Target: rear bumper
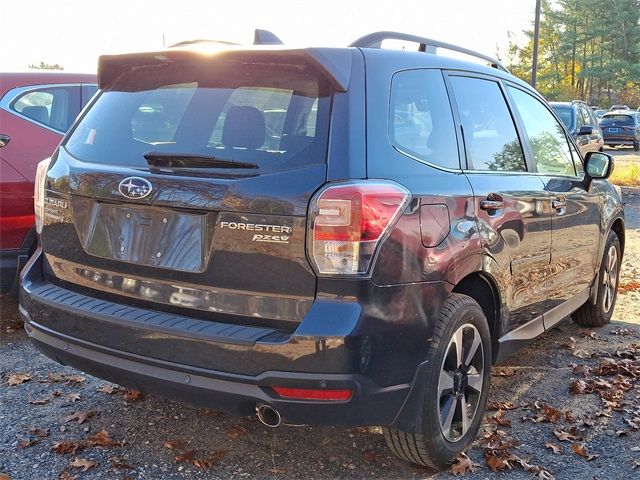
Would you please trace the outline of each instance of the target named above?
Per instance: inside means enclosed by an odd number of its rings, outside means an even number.
[[[297,424],[332,425],[383,425],[392,424],[410,389],[409,384],[382,388],[361,375],[333,375],[285,372],[266,372],[253,378],[208,370],[190,368],[186,366],[105,350],[97,345],[83,343],[74,338],[64,338],[31,321],[27,312],[21,308],[26,330],[35,346],[46,355],[61,364],[68,365],[95,376],[123,386],[196,405],[219,409],[238,415],[252,415],[257,405],[268,404],[279,411],[284,421]],[[279,398],[268,386],[273,385],[282,385],[319,388],[321,381],[330,388],[352,389],[353,397],[347,402],[331,402],[297,401]]]
[[[142,309],[93,298],[48,282],[42,277],[41,255],[38,251],[23,271],[19,310],[25,321],[25,328],[36,347],[55,361],[121,385],[169,398],[243,415],[253,414],[257,405],[266,403],[277,409],[286,423],[320,425],[393,425],[406,429],[414,429],[421,410],[420,399],[424,387],[419,380],[428,337],[418,338],[412,328],[391,326],[397,338],[385,331],[385,326],[369,320],[368,327],[374,335],[361,335],[368,321],[361,321],[362,309],[332,305],[330,312],[319,301],[309,314],[324,315],[325,322],[333,331],[313,332],[313,321],[302,323],[296,332],[287,334],[269,328],[236,326]],[[273,386],[315,389],[350,389],[353,395],[346,401],[317,401],[284,399],[274,393]],[[331,313],[344,315],[343,322],[327,316]],[[387,337],[387,344],[379,345],[379,336]]]
[[[640,141],[640,139],[635,137],[632,135],[609,135],[604,137],[604,141],[606,145],[633,145],[634,142]]]

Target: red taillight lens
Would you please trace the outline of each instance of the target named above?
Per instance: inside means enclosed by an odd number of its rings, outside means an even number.
[[[345,401],[350,399],[352,395],[352,391],[347,389],[306,389],[282,387],[271,387],[280,397],[285,398],[307,400],[341,401]]]
[[[311,230],[310,239],[310,252],[319,273],[327,275],[340,274],[365,274],[368,269],[379,242],[404,209],[410,197],[409,192],[395,183],[384,181],[363,181],[355,183],[347,183],[330,186],[321,191],[312,202],[309,222]]]

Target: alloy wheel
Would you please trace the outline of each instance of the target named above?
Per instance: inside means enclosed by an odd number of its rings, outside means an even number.
[[[613,305],[615,297],[617,285],[618,269],[618,253],[615,245],[611,245],[608,251],[604,267],[602,296],[604,312],[608,313]]]
[[[464,324],[455,331],[450,340],[442,364],[438,384],[438,402],[440,426],[442,434],[448,441],[453,442],[459,441],[468,431],[477,412],[484,381],[484,350],[481,336],[477,328],[471,324]]]

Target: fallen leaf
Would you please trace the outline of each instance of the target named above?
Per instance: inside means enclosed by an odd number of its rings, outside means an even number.
[[[581,440],[582,436],[576,428],[572,427],[567,431],[560,429],[554,429],[553,432],[560,441]]]
[[[493,421],[498,424],[498,425],[507,427],[511,427],[512,423],[512,421],[508,419],[504,418],[505,412],[501,409],[496,415],[492,416],[489,417],[489,420]]]
[[[40,440],[32,439],[22,439],[18,442],[18,446],[23,449],[34,445],[40,443]]]
[[[112,395],[120,392],[120,389],[116,386],[105,385],[98,387],[96,390],[100,392],[105,393],[109,395]]]
[[[65,469],[58,475],[58,479],[61,480],[76,480],[76,477],[72,475]]]
[[[610,331],[610,334],[614,335],[625,336],[634,335],[635,331],[629,328],[620,328],[618,329],[614,329]]]
[[[92,410],[88,411],[78,411],[66,416],[61,420],[65,423],[76,420],[78,424],[82,424],[90,418],[95,416],[100,413],[97,411]]]
[[[480,466],[480,465],[470,460],[466,454],[462,453],[457,457],[455,461],[450,468],[451,472],[455,475],[460,475],[464,476],[468,472],[474,473]]]
[[[597,339],[597,335],[596,332],[592,331],[584,330],[580,330],[579,332],[582,336],[594,339]]]
[[[114,469],[133,469],[133,467],[128,464],[126,459],[121,457],[110,457],[108,460],[110,464],[110,467]]]
[[[184,448],[185,444],[185,442],[181,440],[175,440],[171,441],[167,441],[164,443],[164,447],[171,450],[180,450]]]
[[[491,470],[495,472],[507,469],[513,468],[509,462],[509,457],[507,457],[489,452],[485,452],[485,456],[487,465]]]
[[[86,448],[87,444],[83,441],[62,441],[60,442],[54,442],[51,451],[60,454],[75,454],[79,450]]]
[[[81,399],[81,395],[77,393],[70,393],[64,397],[65,400],[69,402],[74,403],[79,400]]]
[[[512,368],[504,367],[501,368],[500,367],[492,369],[491,374],[492,376],[501,377],[511,377],[515,376],[518,372],[518,371]]]
[[[50,429],[46,429],[31,427],[27,430],[31,433],[35,435],[43,438],[48,436],[50,431]]]
[[[562,449],[561,445],[554,444],[550,442],[546,442],[545,445],[548,448],[552,450],[554,454],[558,454],[562,453]]]
[[[365,461],[373,463],[378,463],[381,458],[381,453],[375,451],[369,450],[365,450],[363,453],[363,457]]]
[[[593,391],[590,387],[588,383],[583,380],[577,379],[573,379],[570,383],[569,389],[570,393],[575,394],[581,394],[590,393]]]
[[[589,365],[580,364],[582,365],[572,364],[572,370],[574,374],[578,375],[582,375],[583,377],[587,378],[590,373],[591,373],[592,369]]]
[[[36,405],[44,405],[48,403],[49,403],[49,399],[45,398],[41,399],[31,400],[30,399],[29,404]]]
[[[130,402],[131,403],[142,400],[144,396],[142,392],[133,389],[129,389],[124,392],[123,396],[126,402]]]
[[[640,289],[640,282],[635,280],[632,280],[628,282],[620,282],[618,286],[618,291],[620,294],[624,294],[630,291],[635,291],[639,289]]]
[[[7,474],[1,473],[0,474],[0,480],[11,480],[11,479]]]
[[[487,406],[487,410],[493,411],[502,410],[513,410],[519,408],[520,406],[515,404],[511,402],[495,402],[493,403],[489,403]]]
[[[93,468],[97,466],[97,462],[90,460],[78,457],[76,457],[69,465],[70,467],[83,469],[81,471],[85,472],[91,468]]]
[[[174,458],[176,462],[180,462],[191,461],[195,457],[196,451],[197,450],[191,450],[175,456]]]
[[[47,383],[54,383],[73,384],[78,385],[86,381],[85,377],[81,375],[71,375],[65,374],[49,373],[47,379],[42,382]]]
[[[218,450],[220,451],[215,451],[210,453],[203,458],[199,458],[193,461],[193,464],[198,468],[205,469],[209,469],[218,464],[221,459],[225,456],[227,452],[223,450]]]
[[[632,467],[631,465],[632,470],[636,470],[635,469],[640,467],[640,461],[635,460],[631,462]]]
[[[279,474],[284,473],[287,471],[283,468],[279,467],[272,467],[267,469],[267,472],[275,474]]]
[[[236,438],[241,435],[243,435],[247,433],[247,429],[244,427],[240,425],[236,424],[226,432],[229,437]]]
[[[591,461],[600,456],[597,454],[590,454],[588,453],[584,444],[577,444],[575,443],[571,445],[573,451],[578,455],[586,459],[588,460],[586,461]]]
[[[572,353],[573,356],[583,359],[587,359],[592,358],[594,354],[587,351],[583,349],[573,349],[571,353]]]
[[[19,385],[28,381],[31,380],[32,376],[30,373],[12,373],[7,376],[6,382],[10,386],[14,386]]]
[[[92,446],[115,447],[122,446],[123,442],[116,441],[111,438],[106,430],[101,430],[88,437],[87,441],[88,440]]]

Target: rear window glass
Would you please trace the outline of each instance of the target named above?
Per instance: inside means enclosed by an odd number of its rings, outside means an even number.
[[[565,126],[570,130],[574,128],[573,122],[573,118],[572,107],[566,106],[551,105],[553,109],[556,114],[560,119]]]
[[[606,115],[601,118],[600,123],[602,125],[610,125],[614,123],[621,125],[631,125],[635,124],[634,117],[630,115]]]
[[[302,64],[282,64],[220,60],[204,62],[184,61],[160,66],[143,66],[129,71],[102,93],[64,144],[69,153],[82,161],[137,166],[146,166],[145,153],[154,152],[196,155],[256,164],[261,168],[288,168],[325,161],[328,133],[329,87],[325,80],[310,67]]]

